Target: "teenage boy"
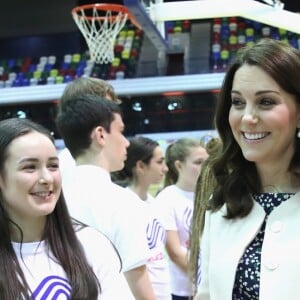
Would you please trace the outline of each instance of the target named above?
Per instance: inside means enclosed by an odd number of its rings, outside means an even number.
[[[63,177],[63,191],[72,217],[99,230],[108,236],[118,251],[122,260],[124,274],[135,298],[151,300],[155,299],[152,287],[147,272],[146,263],[150,253],[145,235],[147,223],[147,217],[138,199],[133,197],[123,188],[113,183],[110,177],[110,173],[123,168],[129,143],[123,134],[124,128],[120,106],[114,102],[97,95],[85,94],[84,95],[61,98],[58,114],[56,120],[57,127],[69,151],[76,162],[76,166]],[[100,256],[102,249],[98,249]]]

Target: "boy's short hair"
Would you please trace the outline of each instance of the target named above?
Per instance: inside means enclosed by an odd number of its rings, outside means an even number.
[[[63,139],[67,148],[68,148],[72,155],[75,159],[87,149],[88,149],[91,143],[91,139],[90,135],[93,129],[100,125],[108,132],[110,132],[110,127],[112,122],[115,118],[115,114],[122,114],[120,106],[114,102],[98,95],[84,94],[85,95],[67,98],[60,102],[58,108],[58,113],[55,120],[58,131]]]
[[[110,99],[118,104],[120,104],[122,101],[118,98],[112,85],[102,79],[89,77],[80,77],[69,83],[66,87],[60,99],[61,102],[64,102],[75,97],[78,97],[86,94],[97,95],[103,97],[109,97]]]

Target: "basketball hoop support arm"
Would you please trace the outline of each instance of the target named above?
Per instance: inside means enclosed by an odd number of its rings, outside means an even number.
[[[164,40],[154,23],[151,21],[145,9],[139,1],[133,0],[124,0],[124,4],[132,14],[133,14],[137,21],[141,26],[145,33],[156,48],[158,50],[163,51],[167,50],[168,46],[167,42]]]

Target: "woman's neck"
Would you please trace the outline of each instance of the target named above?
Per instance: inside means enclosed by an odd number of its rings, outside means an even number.
[[[290,173],[288,173],[282,176],[281,176],[277,174],[270,176],[262,178],[262,180],[263,192],[278,193],[296,193],[300,191],[300,176]]]
[[[144,201],[147,200],[148,194],[148,190],[149,186],[144,186],[135,184],[131,184],[129,187],[132,191],[138,195],[140,199]]]
[[[268,192],[294,193],[300,190],[300,174],[295,174],[297,173],[289,171],[289,164],[285,158],[280,160],[276,163],[272,163],[269,161],[261,162],[256,164],[257,171],[259,175],[263,189],[263,191]]]
[[[13,223],[11,226],[11,240],[14,242],[23,243],[27,243],[41,241],[44,230],[46,219],[42,219],[37,220],[34,222],[23,222],[21,225],[19,221],[17,225],[21,228],[16,227]]]
[[[192,184],[187,184],[186,182],[179,180],[178,180],[175,185],[180,189],[188,192],[194,192],[195,190],[195,186],[190,185]]]

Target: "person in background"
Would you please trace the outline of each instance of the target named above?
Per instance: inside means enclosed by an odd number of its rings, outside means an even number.
[[[42,126],[27,119],[12,118],[0,121],[0,234],[1,238],[0,251],[1,274],[0,279],[0,298],[4,300],[27,299],[76,299],[89,300],[134,299],[123,275],[120,271],[121,263],[118,254],[110,241],[101,233],[75,220],[71,220],[61,189],[61,177],[57,152],[53,138],[48,130]]]
[[[112,101],[97,95],[85,94],[69,98],[63,97],[60,102],[56,122],[57,127],[68,149],[76,161],[76,166],[71,172],[67,172],[63,178],[63,190],[70,213],[73,217],[101,231],[108,236],[116,247],[122,259],[123,271],[130,287],[136,299],[155,299],[147,271],[146,264],[150,254],[145,234],[147,224],[144,209],[140,202],[125,189],[115,184],[111,180],[110,173],[122,169],[127,155],[128,140],[124,136],[124,125],[120,106]]]
[[[106,81],[98,78],[88,77],[80,77],[69,83],[64,90],[60,100],[63,102],[74,97],[85,95],[87,94],[98,95],[119,104],[122,102],[117,96],[112,85],[111,85]],[[76,166],[76,163],[69,150],[65,147],[60,151],[58,155],[60,160],[60,168],[63,175],[66,172],[72,172],[72,168]]]
[[[211,166],[212,163],[221,148],[221,143],[219,138],[215,137],[210,137],[210,139],[205,143],[205,147],[208,154],[208,158],[202,163],[201,169],[196,185],[194,205],[191,227],[190,238],[189,266],[190,271],[195,295],[197,291],[197,287],[199,284],[201,279],[200,268],[200,238],[202,234],[204,225],[204,218],[208,201],[214,191],[216,186],[216,182]]]
[[[161,223],[159,207],[154,205],[154,198],[149,192],[150,185],[154,184],[158,184],[163,181],[164,176],[168,169],[165,163],[163,151],[157,142],[147,137],[138,136],[130,139],[130,144],[127,150],[127,157],[124,168],[120,171],[114,174],[115,180],[120,184],[136,195],[146,207],[149,213],[149,222],[146,233],[149,246],[151,250],[151,256],[148,260],[147,265],[151,283],[157,300],[171,300],[171,296],[169,270],[165,252],[166,232]]]
[[[75,96],[78,96],[88,94],[97,95],[101,96],[118,104],[121,104],[122,102],[118,97],[112,85],[106,81],[98,78],[88,77],[80,77],[69,83],[64,90],[60,100],[63,102],[67,101]]]
[[[166,150],[166,163],[168,167],[168,171],[165,176],[164,188],[160,191],[156,197],[156,203],[160,206],[162,213],[162,222],[167,232],[166,248],[169,258],[169,265],[170,269],[172,300],[181,300],[190,299],[193,295],[192,284],[188,272],[188,254],[189,248],[190,226],[193,210],[193,206],[196,182],[200,172],[202,163],[208,155],[205,149],[198,140],[189,138],[181,138],[169,145]]]
[[[251,299],[268,300],[299,299],[300,289],[298,282],[300,274],[300,137],[300,51],[281,41],[269,39],[262,39],[253,45],[240,50],[225,76],[216,110],[216,126],[223,145],[221,151],[212,166],[217,186],[209,202],[209,209],[206,213],[204,229],[201,241],[201,280],[196,300],[214,300]]]

